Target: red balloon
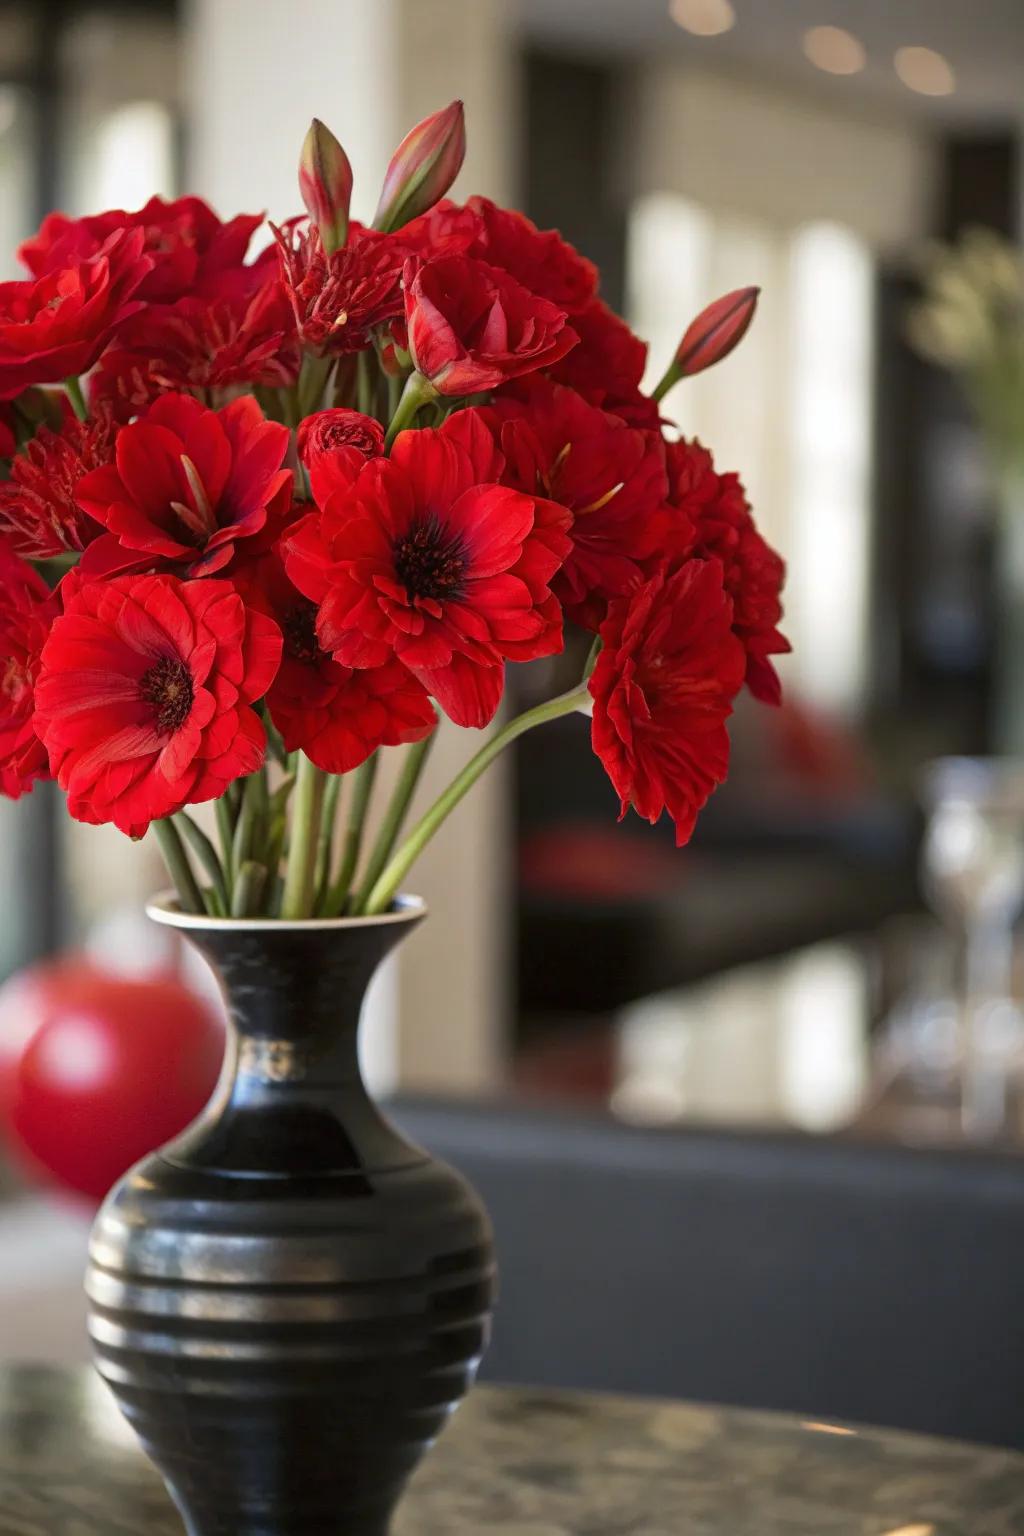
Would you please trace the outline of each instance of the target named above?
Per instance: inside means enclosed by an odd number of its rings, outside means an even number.
[[[224,1053],[224,1024],[215,1011],[182,982],[170,976],[141,979],[117,976],[80,957],[69,957],[23,970],[0,987],[0,1122],[16,1153],[35,1171],[70,1190],[99,1202],[128,1168],[182,1131],[205,1106],[217,1081]]]

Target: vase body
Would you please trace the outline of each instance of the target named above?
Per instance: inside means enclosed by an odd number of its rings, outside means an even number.
[[[380,960],[423,914],[418,904],[408,903],[382,918],[316,923],[208,921],[153,907],[151,915],[182,927],[219,974],[230,1009],[231,1037],[222,1080],[210,1105],[189,1132],[130,1171],[108,1198],[93,1229],[87,1284],[92,1345],[98,1369],[167,1482],[191,1536],[384,1536],[407,1478],[472,1381],[487,1338],[495,1282],[491,1232],[480,1202],[461,1176],[405,1141],[371,1103],[359,1071],[356,1036],[363,995]]]

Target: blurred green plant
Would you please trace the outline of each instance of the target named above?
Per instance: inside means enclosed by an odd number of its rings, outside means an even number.
[[[925,255],[924,295],[908,316],[911,343],[925,357],[959,375],[983,435],[997,482],[1024,475],[1024,252],[993,230],[978,228],[967,231],[956,245],[935,245]]]

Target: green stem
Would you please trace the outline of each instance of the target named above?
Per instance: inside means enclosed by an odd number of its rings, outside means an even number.
[[[79,376],[70,376],[65,381],[65,388],[74,411],[79,420],[83,422],[89,420],[89,412],[84,396]]]
[[[569,692],[538,705],[515,718],[493,736],[475,755],[425,814],[380,875],[365,901],[363,912],[374,915],[388,910],[407,873],[428,842],[488,767],[510,743],[533,727],[574,712],[590,703],[586,685],[580,685]]]
[[[330,357],[317,357],[307,352],[302,361],[297,389],[298,412],[300,420],[322,409],[327,388],[334,365],[334,359]]]
[[[292,832],[281,904],[281,917],[286,920],[304,919],[312,915],[317,847],[326,774],[300,752],[298,765]]]
[[[215,811],[219,838],[221,846],[221,858],[227,891],[231,890],[234,878],[234,867],[232,855],[235,825],[235,817],[230,800],[225,792],[215,803]]]
[[[365,819],[379,764],[379,755],[375,753],[354,772],[353,790],[347,817],[339,870],[323,904],[323,915],[339,915],[344,909],[360,855]]]
[[[333,859],[334,837],[342,778],[340,774],[333,774],[328,777],[325,791],[317,853],[315,883],[317,911],[321,908],[328,892]]]
[[[163,858],[178,893],[180,907],[183,912],[200,913],[205,910],[203,899],[178,832],[169,818],[154,821],[153,826]]]
[[[436,728],[426,738],[413,744],[409,748],[364,872],[358,891],[349,908],[354,915],[365,911],[367,899],[392,855],[436,734]]]
[[[242,864],[235,885],[231,907],[231,917],[240,918],[254,915],[259,912],[267,879],[268,872],[265,865],[248,859]]]
[[[682,377],[681,367],[674,358],[654,389],[651,398],[656,402],[660,402],[664,397]]]
[[[386,434],[385,443],[386,448],[390,448],[399,433],[411,425],[421,407],[427,402],[435,398],[437,393],[432,384],[420,372],[414,371],[407,380],[401,397],[395,410]]]
[[[229,906],[227,885],[222,867],[215,848],[211,840],[191,818],[185,810],[173,815],[172,821],[174,825],[191,846],[193,851],[206,870],[221,907],[225,912]]]

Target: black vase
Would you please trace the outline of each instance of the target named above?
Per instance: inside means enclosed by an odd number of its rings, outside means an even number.
[[[381,918],[294,922],[217,920],[181,915],[170,903],[151,906],[152,918],[184,929],[221,978],[230,1010],[231,1036],[223,1077],[208,1109],[184,1135],[128,1173],[104,1203],[93,1232],[87,1283],[96,1364],[178,1503],[190,1536],[384,1536],[407,1478],[471,1384],[488,1335],[495,1276],[490,1226],[479,1199],[459,1175],[404,1140],[373,1105],[360,1075],[356,1038],[364,992],[380,960],[423,918],[423,905],[409,897]]]

